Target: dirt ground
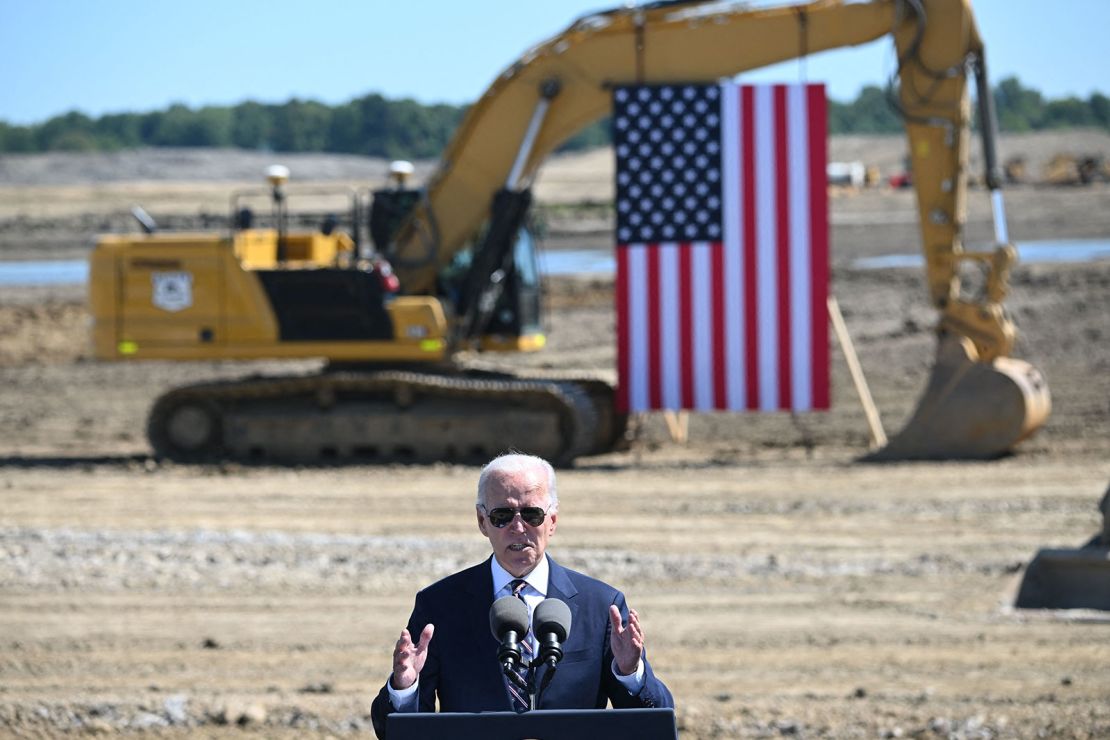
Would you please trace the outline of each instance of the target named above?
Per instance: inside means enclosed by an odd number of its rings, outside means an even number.
[[[1110,478],[1110,261],[1080,265],[1024,265],[1015,270],[1008,306],[1022,332],[1016,354],[1042,369],[1053,392],[1053,413],[1044,429],[1005,460],[969,463],[862,464],[868,433],[839,348],[833,352],[834,410],[816,416],[693,415],[687,445],[671,442],[661,417],[643,417],[628,451],[581,460],[560,474],[561,522],[551,553],[563,563],[619,585],[644,618],[653,667],[675,694],[681,737],[1110,737],[1110,616],[1094,612],[1027,612],[1009,607],[1022,570],[1039,547],[1077,547],[1101,527],[1097,504]],[[347,735],[370,732],[369,705],[389,669],[390,650],[419,586],[486,556],[471,513],[477,470],[460,466],[321,467],[181,466],[151,459],[143,431],[145,413],[156,394],[179,383],[290,367],[289,363],[105,364],[88,359],[81,288],[0,287],[0,735],[148,733],[175,737]],[[854,258],[917,250],[910,195],[878,190],[833,199],[834,287],[888,432],[906,420],[927,377],[934,343],[921,270],[858,270]],[[168,185],[156,179],[89,182],[70,176],[36,186],[8,179],[0,188],[0,258],[63,257],[83,254],[99,225],[119,217],[120,187],[148,193]],[[549,349],[512,363],[533,368],[612,370],[614,358],[611,281],[579,277],[549,282]],[[1017,189],[1008,195],[1014,239],[1110,237],[1110,186]],[[608,240],[603,223],[557,223],[556,247]],[[598,173],[569,166],[548,172],[547,186],[577,182],[588,200]],[[213,195],[237,176],[183,187],[176,200]],[[973,196],[970,231],[989,234],[989,208]],[[59,209],[35,216],[36,201]]]

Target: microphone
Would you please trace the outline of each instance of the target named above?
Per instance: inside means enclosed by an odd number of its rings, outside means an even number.
[[[563,657],[562,643],[566,641],[570,632],[572,621],[571,611],[565,602],[558,599],[550,598],[544,600],[536,607],[533,619],[534,629],[540,643],[539,653],[541,660],[547,663],[550,669],[554,669],[556,665]]]
[[[500,644],[498,652],[498,660],[506,669],[511,670],[522,663],[520,640],[524,638],[528,631],[529,617],[528,608],[522,600],[513,596],[505,596],[494,600],[489,613],[491,631]]]

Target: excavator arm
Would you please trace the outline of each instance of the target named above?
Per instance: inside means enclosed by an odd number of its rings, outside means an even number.
[[[535,47],[503,71],[468,112],[428,184],[425,195],[399,232],[388,251],[407,293],[432,293],[437,274],[466,246],[485,221],[498,190],[520,190],[530,182],[546,156],[577,131],[608,114],[613,85],[711,80],[826,50],[854,46],[892,35],[899,59],[899,102],[905,122],[917,196],[929,294],[939,313],[937,362],[927,389],[907,427],[885,450],[888,457],[988,457],[1003,453],[1042,424],[1049,411],[1048,389],[1034,367],[1009,357],[1016,331],[1001,307],[1014,254],[1006,236],[1000,196],[995,193],[997,250],[989,254],[964,252],[961,236],[966,217],[968,151],[971,116],[967,87],[969,70],[979,70],[981,100],[986,97],[983,46],[968,0],[876,0],[870,3],[821,0],[807,4],[761,9],[697,1],[658,2],[583,16],[560,34]],[[972,299],[961,297],[960,268],[964,262],[982,263],[987,270],[982,296]],[[984,115],[988,164],[993,167],[993,115]]]

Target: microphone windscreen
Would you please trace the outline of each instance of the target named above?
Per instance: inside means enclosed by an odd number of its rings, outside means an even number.
[[[501,640],[506,632],[511,630],[522,636],[528,631],[529,613],[528,608],[521,599],[511,596],[505,596],[495,600],[490,610],[489,614],[491,631],[496,639]]]
[[[534,615],[535,633],[540,634],[555,633],[559,642],[565,642],[570,632],[572,619],[571,612],[566,603],[558,599],[549,598],[542,601],[537,605]]]

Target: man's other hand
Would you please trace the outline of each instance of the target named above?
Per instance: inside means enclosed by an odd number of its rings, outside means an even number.
[[[428,646],[434,632],[434,624],[427,624],[422,632],[418,644],[413,643],[410,633],[407,629],[403,630],[397,642],[393,656],[393,673],[391,679],[391,686],[397,690],[407,689],[416,681],[426,661]]]
[[[617,668],[621,675],[630,675],[635,672],[643,653],[644,641],[644,634],[640,625],[637,612],[629,607],[629,616],[627,628],[623,626],[620,611],[616,605],[610,605],[609,613],[611,625],[611,649],[617,664]]]

